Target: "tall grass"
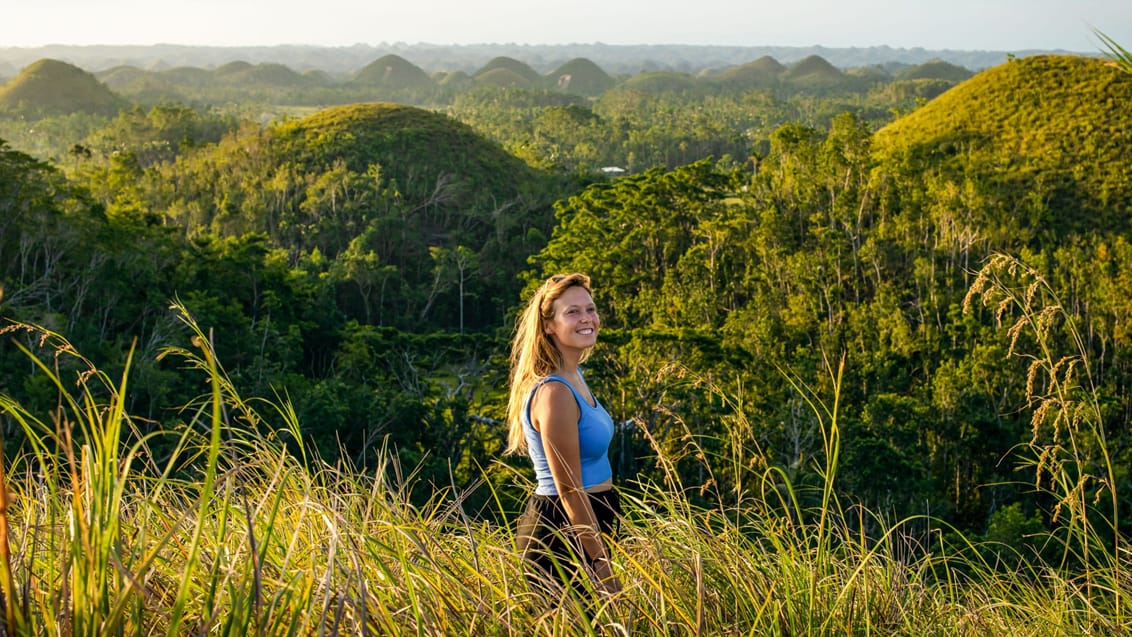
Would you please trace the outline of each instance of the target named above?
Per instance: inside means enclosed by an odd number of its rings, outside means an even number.
[[[993,309],[994,319],[1007,332],[1009,352],[1027,361],[1026,389],[1032,434],[1021,462],[1033,468],[1035,488],[1050,496],[1055,503],[1051,514],[1057,527],[1050,539],[1061,547],[1060,573],[1076,573],[1086,584],[1085,598],[1092,604],[1111,605],[1111,615],[1120,626],[1127,623],[1132,594],[1132,581],[1129,577],[1129,548],[1121,533],[1117,472],[1108,438],[1108,426],[1100,398],[1095,366],[1078,326],[1079,319],[1067,312],[1056,291],[1038,271],[1014,257],[996,254],[982,267],[963,304],[968,312],[977,301]]]
[[[5,515],[10,541],[9,633],[32,635],[890,635],[1080,635],[1132,628],[1126,616],[1104,603],[1102,573],[1093,572],[1089,586],[1061,570],[1024,566],[1006,575],[980,562],[978,546],[958,545],[929,553],[903,534],[900,522],[887,523],[858,508],[843,509],[832,486],[836,471],[838,402],[824,400],[795,378],[826,434],[825,495],[819,510],[805,510],[792,496],[784,474],[742,461],[765,494],[707,508],[694,506],[675,471],[666,483],[624,486],[625,521],[612,547],[625,591],[616,597],[600,597],[595,607],[542,599],[525,584],[511,527],[475,519],[460,506],[464,493],[450,487],[418,507],[408,501],[413,477],[386,455],[378,468],[325,463],[301,450],[301,424],[284,398],[244,400],[230,383],[206,335],[177,307],[195,336],[193,349],[171,349],[165,354],[199,373],[205,389],[200,399],[184,407],[184,425],[172,432],[152,431],[125,412],[129,368],[113,379],[93,367],[56,334],[22,325],[39,343],[24,350],[59,391],[59,406],[49,414],[31,414],[10,397],[0,397],[4,431],[17,427],[29,444],[8,452],[8,487],[15,496]],[[1110,566],[1109,588],[1126,584]],[[865,526],[884,529],[876,538],[862,535]],[[662,456],[657,461],[673,467],[679,459]],[[515,489],[527,486],[517,474]]]

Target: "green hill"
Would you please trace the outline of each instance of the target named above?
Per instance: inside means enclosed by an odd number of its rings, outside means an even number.
[[[160,76],[171,84],[179,86],[198,87],[202,87],[213,86],[217,84],[217,76],[213,71],[206,69],[195,67],[175,67],[158,72]]]
[[[253,68],[253,64],[241,60],[237,60],[220,65],[213,70],[214,76],[221,77],[238,75],[248,71]]]
[[[729,68],[717,74],[716,78],[722,81],[740,86],[763,87],[773,86],[779,82],[779,78],[786,71],[786,67],[770,56],[764,56],[742,65]]]
[[[0,112],[31,117],[77,113],[86,113],[111,116],[128,103],[113,92],[93,75],[75,66],[58,60],[42,59],[28,66],[0,89]]]
[[[301,73],[307,83],[313,86],[324,87],[332,86],[336,83],[333,77],[325,71],[316,69],[311,69]]]
[[[535,178],[537,173],[496,144],[488,141],[466,125],[444,115],[418,108],[387,103],[368,103],[329,108],[299,120],[273,128],[274,143],[284,150],[283,156],[327,166],[341,158],[351,170],[365,172],[369,165],[377,163],[398,182],[406,195],[414,188],[429,192],[436,187],[437,180],[446,175],[462,194],[451,203],[457,207],[515,195]]]
[[[163,205],[172,219],[191,234],[205,227],[229,236],[263,232],[273,245],[292,252],[316,250],[324,258],[349,260],[386,284],[380,302],[376,293],[365,302],[398,306],[397,317],[426,317],[452,325],[461,306],[476,324],[486,324],[515,293],[515,274],[527,266],[526,257],[539,248],[553,225],[553,181],[459,121],[425,109],[389,103],[364,103],[329,108],[300,119],[282,121],[253,136],[232,135],[183,159],[161,178],[179,180],[176,195]],[[476,299],[456,297],[451,287],[436,288],[438,260],[459,252],[462,268],[473,262],[484,264],[467,283]],[[342,291],[357,300],[356,285]]]
[[[403,89],[427,87],[435,84],[430,76],[423,70],[402,57],[392,54],[381,57],[362,68],[355,75],[353,79],[355,83],[367,86],[396,89]]]
[[[795,87],[816,89],[836,87],[846,84],[849,77],[820,56],[811,55],[788,67],[782,75],[784,80]]]
[[[881,83],[888,83],[893,81],[892,74],[880,66],[867,66],[863,67],[857,67],[846,70],[846,75],[854,79],[858,79],[872,84]]]
[[[508,87],[531,88],[537,86],[537,83],[532,82],[527,78],[513,70],[509,68],[504,68],[498,67],[485,71],[479,72],[472,78],[477,84],[500,87]]]
[[[262,140],[254,144],[231,137],[186,159],[183,171],[202,176],[177,194],[187,203],[213,200],[221,190],[231,206],[251,211],[260,203],[237,204],[241,197],[278,188],[271,180],[283,174],[304,176],[294,187],[306,191],[306,184],[323,176],[349,174],[347,181],[372,184],[376,177],[396,191],[396,202],[414,208],[412,216],[403,220],[421,243],[415,257],[429,260],[426,246],[458,241],[478,247],[489,241],[498,227],[506,226],[531,212],[527,207],[544,183],[542,174],[480,135],[469,126],[447,116],[419,108],[389,103],[364,103],[329,108],[300,119],[283,121],[267,129]],[[297,214],[275,237],[282,246],[312,240],[331,257],[360,229],[331,228],[326,221],[299,214],[312,204],[299,200],[289,210],[273,214]],[[255,213],[233,226],[233,231],[275,232],[276,223]],[[226,213],[220,209],[206,213],[192,224],[214,224]],[[315,238],[335,231],[334,240]]]
[[[491,74],[500,77],[507,74],[498,74],[497,70],[503,70],[522,78],[525,86],[540,86],[543,82],[543,77],[529,65],[510,57],[500,56],[493,59],[473,74],[474,78],[480,81],[484,81],[484,76]],[[488,83],[497,83],[494,79]]]
[[[904,162],[914,171],[925,165],[958,183],[971,182],[997,201],[1026,201],[1027,210],[1002,210],[998,223],[1029,227],[1038,239],[1042,233],[1102,229],[1115,232],[1132,230],[1132,108],[1132,77],[1097,58],[1070,56],[1033,56],[1014,60],[984,71],[949,90],[912,113],[880,129],[874,136],[874,152],[885,161]]]
[[[966,80],[974,75],[971,71],[963,67],[940,60],[934,60],[929,62],[904,69],[897,74],[895,78],[903,80],[932,79],[948,80],[957,82]]]
[[[94,74],[97,79],[113,90],[117,90],[121,87],[130,85],[143,80],[143,78],[152,75],[147,71],[134,66],[122,65],[99,71]]]
[[[170,81],[168,77],[162,73],[145,70],[130,66],[119,66],[96,73],[96,77],[118,94],[137,104],[154,104],[166,102],[189,102],[189,98],[181,93],[179,85]]]
[[[302,87],[312,85],[311,81],[305,76],[282,64],[264,63],[237,70],[231,70],[223,74],[217,69],[218,75],[223,75],[224,81],[230,84],[239,84],[251,87],[263,86],[284,87]]]
[[[549,74],[548,79],[551,85],[562,91],[576,95],[595,96],[602,94],[615,84],[615,80],[596,64],[590,60],[583,58],[575,58],[563,64]]]

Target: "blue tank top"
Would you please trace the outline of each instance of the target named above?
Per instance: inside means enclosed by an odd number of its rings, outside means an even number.
[[[580,414],[578,425],[581,466],[581,481],[584,489],[607,481],[613,476],[608,454],[608,450],[614,431],[614,425],[610,416],[598,401],[594,399],[595,405],[591,406],[574,388],[568,381],[558,375],[552,375],[538,382],[527,396],[522,414],[522,421],[529,455],[533,464],[538,485],[535,492],[540,495],[559,495],[550,471],[540,432],[533,427],[530,416],[530,404],[535,392],[543,383],[551,381],[561,382],[569,388],[578,405]]]

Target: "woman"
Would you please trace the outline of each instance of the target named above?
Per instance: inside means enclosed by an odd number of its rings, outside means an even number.
[[[620,582],[612,571],[609,550],[600,535],[613,533],[619,509],[618,493],[612,488],[612,470],[607,453],[614,429],[612,419],[590,391],[578,367],[589,357],[597,339],[600,324],[587,275],[577,273],[550,277],[533,295],[517,324],[512,345],[508,421],[510,425],[507,453],[527,453],[533,462],[538,485],[529,500],[518,531],[518,545],[529,565],[528,577],[535,585],[552,583],[556,574],[564,577],[567,584],[583,572],[591,574],[598,589],[611,593],[620,591]]]

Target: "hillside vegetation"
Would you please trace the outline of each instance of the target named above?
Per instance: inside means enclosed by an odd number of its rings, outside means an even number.
[[[773,86],[778,83],[787,68],[771,57],[765,56],[752,62],[730,68],[718,73],[719,79],[757,87]]]
[[[247,232],[264,233],[271,245],[290,250],[317,251],[326,257],[349,259],[368,271],[382,294],[361,293],[368,320],[408,327],[427,323],[439,312],[478,325],[497,315],[496,304],[504,303],[514,285],[510,278],[536,246],[528,236],[540,237],[550,232],[548,179],[450,117],[412,107],[383,102],[335,107],[253,133],[238,133],[153,173],[153,189],[161,194],[155,206],[190,235],[209,231],[234,237]],[[451,300],[454,275],[463,296]]]
[[[928,62],[903,69],[897,72],[894,77],[903,80],[932,79],[955,81],[965,81],[975,74],[969,69],[939,60],[934,60]]]
[[[352,631],[397,634],[587,634],[589,617],[613,634],[1123,634],[1132,629],[1128,502],[1132,500],[1132,265],[1126,112],[1128,78],[1102,62],[1062,56],[1010,61],[967,78],[928,102],[893,101],[891,83],[859,92],[725,89],[723,79],[669,71],[636,76],[594,98],[544,88],[471,87],[443,111],[363,100],[261,121],[175,104],[126,110],[74,138],[57,118],[39,123],[72,142],[54,163],[0,146],[0,311],[13,322],[0,345],[0,404],[13,486],[8,624],[48,635],[87,625],[122,633]],[[504,456],[508,340],[521,299],[549,274],[589,272],[603,327],[585,378],[618,424],[610,454],[628,514],[614,550],[627,592],[596,607],[537,608],[517,573],[512,530],[531,482],[528,461]],[[621,177],[595,170],[613,157],[627,160]],[[909,78],[908,94],[950,81]],[[832,77],[818,59],[800,77]]]
[[[1132,219],[1125,213],[1132,205],[1132,167],[1127,160],[1132,141],[1132,110],[1119,106],[1132,100],[1132,78],[1102,60],[1064,56],[1040,56],[1018,59],[983,72],[944,93],[921,108],[876,132],[875,152],[887,157],[905,155],[929,161],[933,170],[952,180],[978,180],[994,199],[982,224],[1004,224],[1025,229],[1037,241],[1068,232],[1102,231],[1122,234],[1132,229]]]
[[[425,72],[400,56],[388,55],[380,58],[359,70],[353,77],[353,81],[365,85],[395,89],[416,88],[430,84],[432,80]]]
[[[576,58],[565,63],[549,73],[548,78],[553,87],[568,93],[591,96],[600,95],[614,86],[617,82],[609,74],[590,60],[583,58]]]

